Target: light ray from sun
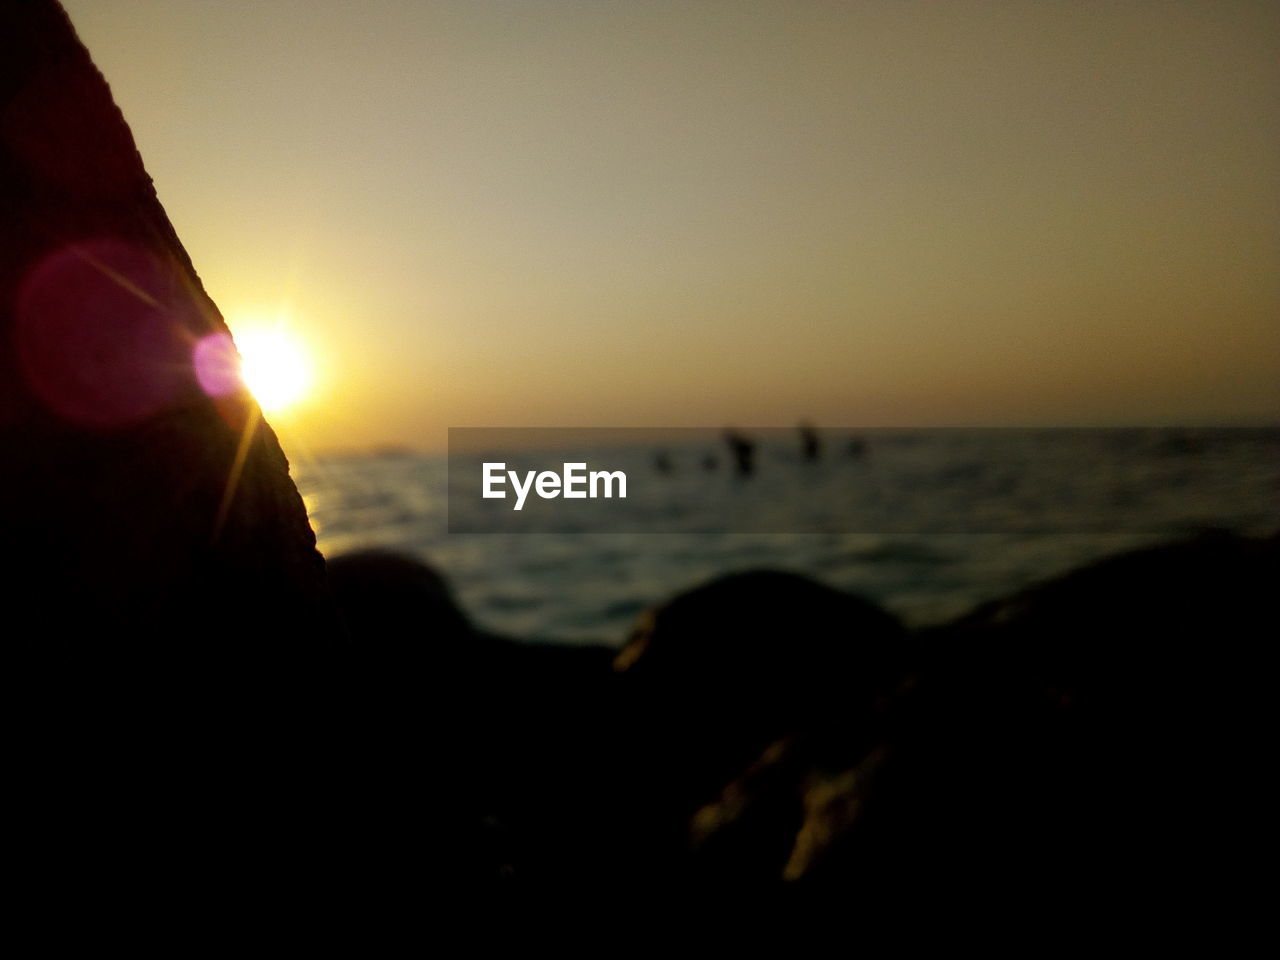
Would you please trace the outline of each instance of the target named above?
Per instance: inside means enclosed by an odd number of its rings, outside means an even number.
[[[215,519],[212,539],[216,542],[220,535],[228,517],[260,418],[256,411],[251,411],[248,415],[239,439],[234,459],[231,465]]]

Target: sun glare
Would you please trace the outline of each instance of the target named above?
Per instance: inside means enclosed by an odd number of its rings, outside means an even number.
[[[280,327],[249,327],[234,332],[234,339],[241,358],[240,373],[244,382],[265,413],[280,413],[294,406],[305,398],[311,384],[311,371],[306,352],[298,342]]]

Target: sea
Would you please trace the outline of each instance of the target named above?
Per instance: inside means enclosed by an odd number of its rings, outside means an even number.
[[[755,444],[751,474],[739,472],[726,439],[715,431],[642,436],[570,455],[627,473],[631,495],[589,505],[591,522],[486,532],[478,500],[461,492],[460,483],[480,483],[469,462],[463,481],[459,457],[398,449],[295,460],[291,469],[326,558],[375,547],[418,556],[443,575],[472,622],[486,630],[534,642],[623,645],[641,613],[686,590],[729,572],[764,569],[794,572],[872,599],[914,628],[945,622],[979,605],[1112,554],[1217,529],[1262,537],[1280,531],[1280,428],[1021,430],[823,430],[807,452],[798,431],[742,432]],[[525,443],[509,459],[560,465],[564,451]]]

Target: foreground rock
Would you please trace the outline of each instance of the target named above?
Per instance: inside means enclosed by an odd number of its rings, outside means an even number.
[[[387,573],[388,613],[404,583],[415,582],[437,628],[396,635],[407,653],[387,660],[384,641],[368,638],[372,699],[397,689],[414,717],[384,716],[384,734],[366,736],[395,746],[371,765],[370,784],[400,756],[424,759],[402,821],[423,820],[449,850],[452,875],[482,883],[675,889],[771,887],[788,881],[807,889],[857,894],[869,903],[1027,902],[1059,912],[1121,898],[1136,887],[1183,905],[1245,894],[1228,861],[1262,835],[1263,760],[1269,753],[1265,676],[1258,667],[1276,625],[1271,593],[1280,571],[1280,542],[1216,536],[1117,557],[993,604],[944,627],[912,635],[870,604],[800,577],[766,571],[723,577],[654,608],[610,669],[608,650],[518,644],[472,629],[435,576],[404,557]],[[363,558],[366,572],[389,560]]]
[[[1280,578],[1280,540],[1256,541],[1222,535],[1119,556],[995,603],[920,638],[924,653],[878,717],[870,740],[819,735],[780,743],[698,815],[697,829],[738,851],[759,837],[758,821],[798,824],[788,853],[776,861],[785,879],[896,900],[1037,901],[1051,907],[1130,903],[1132,897],[1201,909],[1248,901],[1252,894],[1236,858],[1264,835],[1262,759],[1270,752],[1269,678],[1261,669],[1277,626],[1273,591]]]
[[[898,621],[868,602],[800,576],[772,571],[755,571],[725,576],[678,596],[644,616],[615,664],[624,682],[627,714],[619,719],[619,741],[630,755],[635,780],[622,793],[636,804],[630,829],[643,836],[646,822],[659,833],[642,845],[650,852],[668,848],[674,858],[687,852],[691,817],[779,740],[812,734],[859,737],[869,728],[879,699],[892,690],[912,659],[912,644]]]
[[[590,869],[616,869],[617,813],[598,794],[600,781],[614,779],[621,760],[616,741],[618,706],[611,651],[602,647],[522,643],[475,628],[439,574],[415,558],[379,549],[337,557],[328,566],[334,599],[354,642],[343,657],[344,693],[352,703],[348,771],[376,801],[380,813],[369,832],[391,856],[385,867],[400,876],[427,876],[442,882],[576,882]]]
[[[16,862],[56,883],[101,870],[102,888],[124,888],[131,876],[178,877],[207,884],[250,861],[295,877],[309,872],[318,744],[326,738],[316,711],[324,702],[321,652],[342,642],[326,598],[323,563],[279,446],[246,393],[226,378],[227,330],[164,213],[109,89],[53,0],[0,0],[0,450],[4,509],[0,527],[6,597],[5,677],[20,739],[9,770],[21,833]]]

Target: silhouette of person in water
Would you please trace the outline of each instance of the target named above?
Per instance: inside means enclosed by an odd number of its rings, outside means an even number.
[[[818,433],[811,423],[803,422],[798,426],[801,442],[802,454],[805,461],[813,462],[819,459],[821,451],[821,443]]]
[[[735,466],[738,475],[744,477],[751,476],[754,471],[754,464],[755,442],[748,437],[734,430],[727,430],[724,435],[725,440],[729,447]]]

